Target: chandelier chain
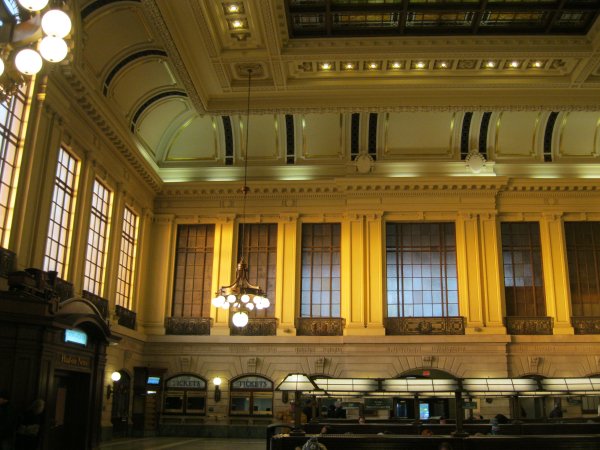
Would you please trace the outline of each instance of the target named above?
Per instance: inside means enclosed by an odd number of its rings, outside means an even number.
[[[247,183],[248,160],[249,150],[249,134],[250,112],[251,83],[252,71],[249,67],[248,72],[247,103],[246,114],[246,127],[245,144],[244,167],[244,177],[242,190],[243,196],[242,228],[241,233],[241,243],[242,241],[240,260],[244,260],[245,238],[245,227],[246,205],[246,197],[249,190]]]

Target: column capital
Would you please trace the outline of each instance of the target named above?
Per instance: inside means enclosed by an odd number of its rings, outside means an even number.
[[[175,217],[174,215],[170,214],[156,214],[152,216],[153,223],[163,225],[170,224],[174,223]]]
[[[294,222],[298,220],[300,216],[300,214],[296,213],[282,213],[280,214],[279,215],[279,221],[282,222],[287,222],[289,223]]]

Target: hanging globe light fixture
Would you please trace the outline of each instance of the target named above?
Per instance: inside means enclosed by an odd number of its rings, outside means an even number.
[[[27,49],[20,50],[15,57],[15,65],[20,72],[26,75],[34,75],[40,71],[42,67],[43,63],[40,54],[36,51],[32,49],[26,48]]]
[[[39,11],[45,7],[48,3],[49,0],[18,0],[19,4],[24,8],[30,11],[35,11],[33,12]]]
[[[251,284],[248,279],[248,267],[244,257],[244,245],[241,246],[242,251],[238,262],[235,277],[235,281],[230,285],[221,287],[217,292],[217,296],[211,300],[214,307],[227,310],[231,309],[234,313],[232,317],[232,322],[234,326],[242,328],[246,326],[249,322],[249,318],[248,313],[255,309],[259,310],[268,308],[271,305],[264,291],[257,285]],[[244,162],[244,184],[240,191],[243,195],[243,208],[242,219],[245,217],[246,203],[246,198],[249,188],[247,185],[247,172],[249,144],[250,95],[251,89],[251,81],[252,69],[248,69],[248,83],[246,131],[245,141],[246,145],[246,156]],[[244,230],[245,222],[242,221],[242,239],[245,235]]]
[[[40,43],[39,47],[39,51],[42,57],[46,60],[54,63],[62,61],[67,55],[68,51],[68,47],[65,41],[61,37],[46,36]]]
[[[41,23],[42,29],[48,36],[63,38],[68,35],[71,29],[71,20],[67,14],[63,11],[58,9],[53,9],[48,11],[43,15]]]

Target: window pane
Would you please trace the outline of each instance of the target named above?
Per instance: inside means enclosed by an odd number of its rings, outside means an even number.
[[[109,229],[110,211],[112,198],[112,193],[99,181],[95,180],[93,186],[87,249],[84,273],[84,284],[83,289],[96,295],[103,296],[104,274],[106,261],[107,245],[107,241]]]
[[[571,297],[573,316],[600,316],[600,222],[565,222],[565,233]]]
[[[131,303],[132,287],[136,253],[137,247],[138,225],[138,216],[129,208],[125,206],[124,210],[121,237],[121,244],[119,257],[117,277],[116,304],[125,308],[131,309]]]
[[[533,316],[540,317],[546,315],[545,300],[543,285],[539,224],[535,222],[503,222],[501,226],[502,246],[506,308],[507,316]]]
[[[209,317],[212,295],[211,289],[215,225],[200,224],[202,225],[178,225],[174,291],[172,317]]]
[[[340,317],[340,297],[339,293],[340,285],[340,247],[341,225],[337,224],[302,224],[302,259],[301,312],[301,317]]]
[[[277,265],[277,224],[239,224],[239,235],[244,237],[238,241],[238,256],[244,256],[248,266],[248,276],[251,283],[259,286],[265,291],[270,303],[269,308],[260,310],[254,310],[250,313],[251,317],[261,317],[270,318],[274,317],[276,296],[275,285]]]
[[[65,279],[67,275],[67,260],[69,253],[75,197],[76,182],[78,175],[79,163],[69,152],[60,147],[58,154],[58,159],[53,193],[50,210],[50,216],[43,267],[45,271],[56,271],[61,279]]]
[[[456,316],[458,312],[458,295],[450,295],[457,292],[455,223],[386,223],[387,317],[434,316]]]

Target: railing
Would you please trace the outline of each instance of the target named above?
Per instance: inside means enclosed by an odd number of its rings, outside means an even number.
[[[600,317],[572,317],[572,325],[574,329],[575,334],[600,334]]]
[[[402,317],[400,318],[385,318],[384,323],[386,331],[386,335],[465,335],[465,321],[463,317]]]
[[[106,319],[108,318],[108,301],[101,297],[88,291],[83,290],[82,293],[82,297],[88,300],[96,306],[100,313],[103,318]]]
[[[135,330],[136,318],[136,313],[130,310],[119,305],[115,305],[115,313],[118,317],[118,324],[125,327],[130,329]]]
[[[345,325],[345,319],[341,318],[297,318],[296,320],[297,336],[343,336],[343,329]]]
[[[165,320],[165,324],[166,334],[171,335],[210,335],[211,318],[180,317],[167,317]]]
[[[522,316],[518,317],[506,317],[505,321],[508,334],[519,335],[551,335],[553,332],[553,319],[550,317],[531,317]]]
[[[250,318],[248,323],[245,327],[239,328],[230,323],[230,334],[234,336],[275,336],[277,328],[277,318]]]

